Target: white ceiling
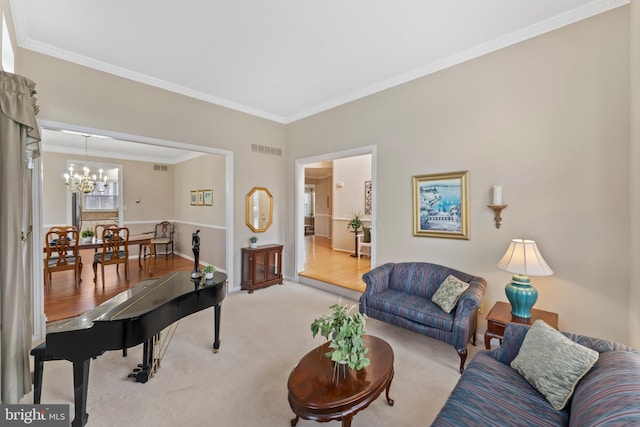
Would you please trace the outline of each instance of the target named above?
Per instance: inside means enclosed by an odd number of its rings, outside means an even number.
[[[630,0],[440,0],[184,0],[180,1],[158,0],[11,0],[19,46],[100,70],[282,123],[290,122],[428,74],[625,4]]]

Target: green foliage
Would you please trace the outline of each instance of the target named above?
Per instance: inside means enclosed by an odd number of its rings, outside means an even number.
[[[361,228],[363,224],[362,219],[362,214],[359,210],[356,214],[356,212],[352,212],[351,218],[349,220],[347,224],[347,228],[352,230],[352,232],[356,232]]]
[[[366,356],[368,349],[363,338],[364,328],[366,323],[364,314],[357,312],[351,315],[350,312],[355,306],[349,307],[335,304],[329,308],[334,310],[332,314],[327,314],[313,321],[311,325],[311,329],[314,339],[318,334],[331,341],[329,346],[332,350],[325,355],[335,362],[345,361],[350,369],[354,369],[359,370],[369,365],[370,361]]]
[[[90,230],[91,229],[86,229],[81,232],[81,237],[85,238],[89,237],[93,237],[94,235],[94,231]]]
[[[208,265],[204,267],[203,272],[204,273],[214,273],[215,271],[215,267],[212,265]]]
[[[256,236],[252,236],[250,239],[251,244],[252,243],[256,243],[258,239],[257,238]]]

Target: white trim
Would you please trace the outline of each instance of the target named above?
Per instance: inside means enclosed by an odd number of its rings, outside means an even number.
[[[295,268],[294,275],[294,280],[299,281],[298,271],[303,271],[305,262],[304,223],[304,181],[305,177],[304,168],[306,164],[370,154],[371,156],[372,205],[371,224],[376,224],[377,188],[377,145],[371,145],[299,159],[295,160],[294,170],[295,176],[294,182],[295,192],[294,198],[295,226],[294,237],[295,245],[294,264]],[[376,264],[376,247],[375,242],[377,233],[372,233],[371,262],[372,269]]]
[[[128,79],[160,88],[207,102],[283,124],[290,123],[419,78],[546,33],[619,7],[629,4],[630,0],[597,0],[512,33],[489,41],[381,82],[363,88],[287,116],[277,115],[229,100],[188,88],[183,86],[129,70],[29,39],[26,22],[26,14],[21,0],[10,0],[18,47],[24,48]]]
[[[69,130],[84,133],[103,135],[108,137],[153,145],[189,150],[225,156],[226,206],[226,227],[221,229],[226,230],[226,259],[229,283],[234,284],[234,243],[233,239],[234,229],[233,207],[234,203],[233,185],[234,169],[234,155],[233,151],[203,146],[124,133],[103,129],[94,128],[47,120],[37,120],[40,127],[56,130]],[[44,316],[43,295],[41,301],[37,301],[38,293],[34,290],[34,311],[40,306],[42,310],[40,315]],[[41,211],[39,217],[34,219],[34,227],[40,234],[43,228]],[[34,286],[37,285],[38,277],[42,276],[42,267],[35,272]],[[41,209],[42,194],[40,188],[37,206]],[[44,288],[41,282],[38,287]],[[218,226],[205,225],[214,228]],[[39,190],[34,187],[34,192]],[[34,312],[34,320],[36,315]]]
[[[498,38],[494,39],[425,65],[413,70],[333,99],[286,117],[284,123],[290,123],[382,91],[423,77],[507,47],[588,18],[615,8],[628,4],[630,0],[598,0],[589,4],[564,13]]]
[[[32,200],[33,206],[32,219],[33,227],[32,231],[33,251],[32,257],[33,261],[33,286],[32,291],[33,295],[32,299],[33,303],[33,330],[32,341],[38,341],[44,339],[46,332],[46,323],[47,319],[44,310],[44,265],[42,249],[42,242],[44,242],[43,232],[43,228],[37,224],[42,224],[42,194],[43,164],[41,156],[33,160],[34,164],[32,179]]]

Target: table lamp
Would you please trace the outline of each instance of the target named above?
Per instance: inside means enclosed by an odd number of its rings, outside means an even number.
[[[510,284],[506,284],[505,291],[506,295],[512,307],[512,315],[522,318],[531,318],[531,309],[537,300],[538,292],[531,284],[529,276],[547,276],[552,274],[553,272],[541,255],[534,240],[513,239],[510,244],[505,254],[497,265],[498,268],[508,272],[515,273]]]

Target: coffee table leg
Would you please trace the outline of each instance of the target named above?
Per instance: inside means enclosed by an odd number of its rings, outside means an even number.
[[[354,415],[348,415],[342,418],[342,427],[350,427],[353,416]]]
[[[394,404],[394,400],[392,399],[390,399],[389,394],[390,387],[393,379],[393,373],[392,376],[386,388],[386,395],[387,403],[391,406],[395,405]]]
[[[291,419],[290,424],[292,427],[296,426],[297,423],[299,419],[299,417],[297,414],[295,418]]]

